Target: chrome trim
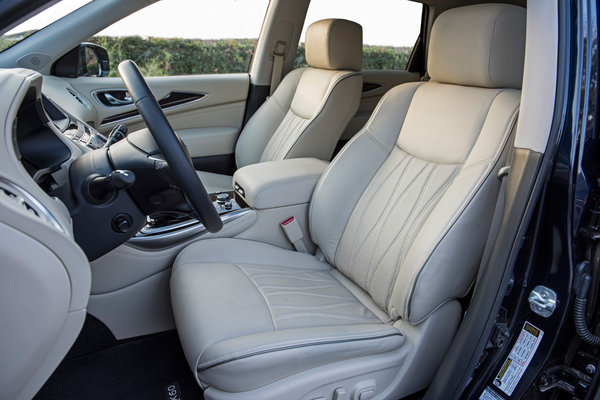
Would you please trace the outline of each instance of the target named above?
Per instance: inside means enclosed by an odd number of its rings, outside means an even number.
[[[39,216],[44,218],[51,225],[63,233],[65,232],[61,225],[48,208],[39,201],[31,194],[16,184],[4,178],[0,177],[0,190],[6,188],[6,190],[18,196],[17,201],[22,205],[26,204],[36,212]]]
[[[175,224],[165,226],[153,227],[147,225],[142,228],[134,237],[140,237],[155,236],[164,234],[186,228],[194,225],[201,224],[198,220],[193,219],[189,219]]]
[[[126,243],[132,246],[143,249],[155,249],[169,247],[183,242],[193,237],[202,235],[208,232],[204,225],[199,220],[191,220],[164,227],[154,228],[143,228]],[[224,225],[233,221],[253,211],[248,208],[244,208],[221,215],[221,219]]]
[[[92,95],[96,103],[106,110],[116,110],[120,108],[129,107],[133,110],[137,109],[136,108],[134,103],[128,105],[112,106],[107,106],[103,104],[97,97],[97,93],[101,92],[119,90],[127,91],[123,89],[99,89],[91,92]],[[166,107],[161,107],[161,110],[166,111],[189,105],[204,100],[209,97],[209,93],[205,92],[190,91],[187,93],[192,93],[204,96],[203,97],[180,104],[172,106]],[[100,124],[101,127],[121,123],[121,122],[136,118],[142,118],[140,113],[133,116],[119,119],[108,123]],[[160,99],[161,100],[167,97],[168,95]]]
[[[99,98],[98,97],[98,93],[104,93],[109,92],[120,91],[124,92],[128,94],[127,90],[123,88],[110,88],[108,89],[101,89],[93,90],[91,93],[92,97],[99,106],[108,110],[113,110],[125,107],[135,106],[136,105],[132,102],[128,104],[119,105],[111,106],[107,106],[101,102]]]
[[[132,98],[129,96],[127,92],[123,100],[121,100],[106,92],[104,96],[110,104],[110,107],[116,107],[120,106],[131,105],[134,103]]]

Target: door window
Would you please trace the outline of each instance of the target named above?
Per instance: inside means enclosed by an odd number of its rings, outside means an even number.
[[[209,1],[187,0],[161,0],[121,20],[100,32],[88,40],[107,48],[111,65],[110,76],[118,76],[116,65],[126,59],[133,59],[145,76],[155,76],[247,72],[249,67],[260,32],[269,0],[229,0]]]
[[[422,4],[406,0],[372,0],[368,2],[361,0],[312,0],[308,10],[295,61],[294,68],[306,66],[304,44],[306,29],[312,23],[319,20],[329,18],[341,18],[350,20],[361,24],[363,29],[363,70],[396,70],[405,69],[414,45],[420,32],[422,9]]]

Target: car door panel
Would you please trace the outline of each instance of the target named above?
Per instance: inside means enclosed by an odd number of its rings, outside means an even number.
[[[242,126],[250,75],[244,73],[233,74],[155,77],[146,78],[157,100],[167,106],[163,109],[174,129],[181,134],[193,158],[233,154],[236,141]],[[102,134],[108,134],[112,128],[118,124],[127,125],[130,132],[145,128],[145,124],[133,104],[129,104],[122,81],[118,78],[98,78],[94,77],[62,78],[47,76],[44,80],[44,92],[50,99],[62,105],[67,111],[98,129]],[[123,103],[112,105],[106,105],[106,94]]]
[[[204,127],[200,128],[195,128],[181,129],[177,131],[182,140],[185,142],[190,153],[195,157],[203,157],[210,156],[231,154],[232,150],[235,146],[239,133],[239,129],[235,127]]]

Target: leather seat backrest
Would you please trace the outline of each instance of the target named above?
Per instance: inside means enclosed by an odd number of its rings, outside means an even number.
[[[496,170],[504,165],[505,147],[516,122],[519,107],[525,40],[525,9],[510,5],[488,4],[456,8],[441,14],[434,23],[429,47],[428,68],[432,81],[404,84],[390,90],[380,102],[367,124],[338,155],[324,173],[313,195],[310,213],[311,234],[328,261],[363,289],[394,319],[401,318],[411,323],[418,323],[445,302],[465,295],[476,273],[485,243],[500,185]]]
[[[310,24],[306,34],[306,60],[310,67],[297,69],[287,74],[275,92],[259,109],[248,122],[241,134],[236,146],[236,161],[238,168],[246,165],[267,161],[304,157],[314,157],[329,161],[336,144],[345,127],[358,108],[362,89],[362,77],[360,73],[362,65],[362,29],[360,25],[343,19],[326,19]]]

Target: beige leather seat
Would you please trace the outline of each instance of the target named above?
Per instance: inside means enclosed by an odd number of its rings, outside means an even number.
[[[479,265],[499,189],[498,169],[504,166],[509,137],[515,125],[519,106],[524,53],[525,9],[510,5],[477,5],[449,10],[435,20],[429,47],[428,69],[432,81],[405,84],[391,90],[381,101],[367,124],[328,166],[313,193],[310,212],[310,233],[318,247],[317,256],[286,250],[262,243],[235,239],[200,240],[183,250],[174,264],[171,281],[172,302],[178,331],[188,362],[204,389],[206,398],[225,399],[251,398],[330,399],[337,388],[339,398],[399,398],[426,387],[439,365],[460,321],[462,310],[456,299],[466,295]]]
[[[362,87],[362,29],[360,25],[350,21],[341,19],[328,19],[315,22],[308,27],[306,34],[306,61],[310,67],[297,69],[287,74],[271,97],[262,105],[248,122],[241,133],[235,148],[236,164],[238,168],[260,162],[303,157],[313,157],[328,161],[343,130],[357,110],[360,102]],[[232,176],[205,172],[198,173],[208,192],[232,190]]]

